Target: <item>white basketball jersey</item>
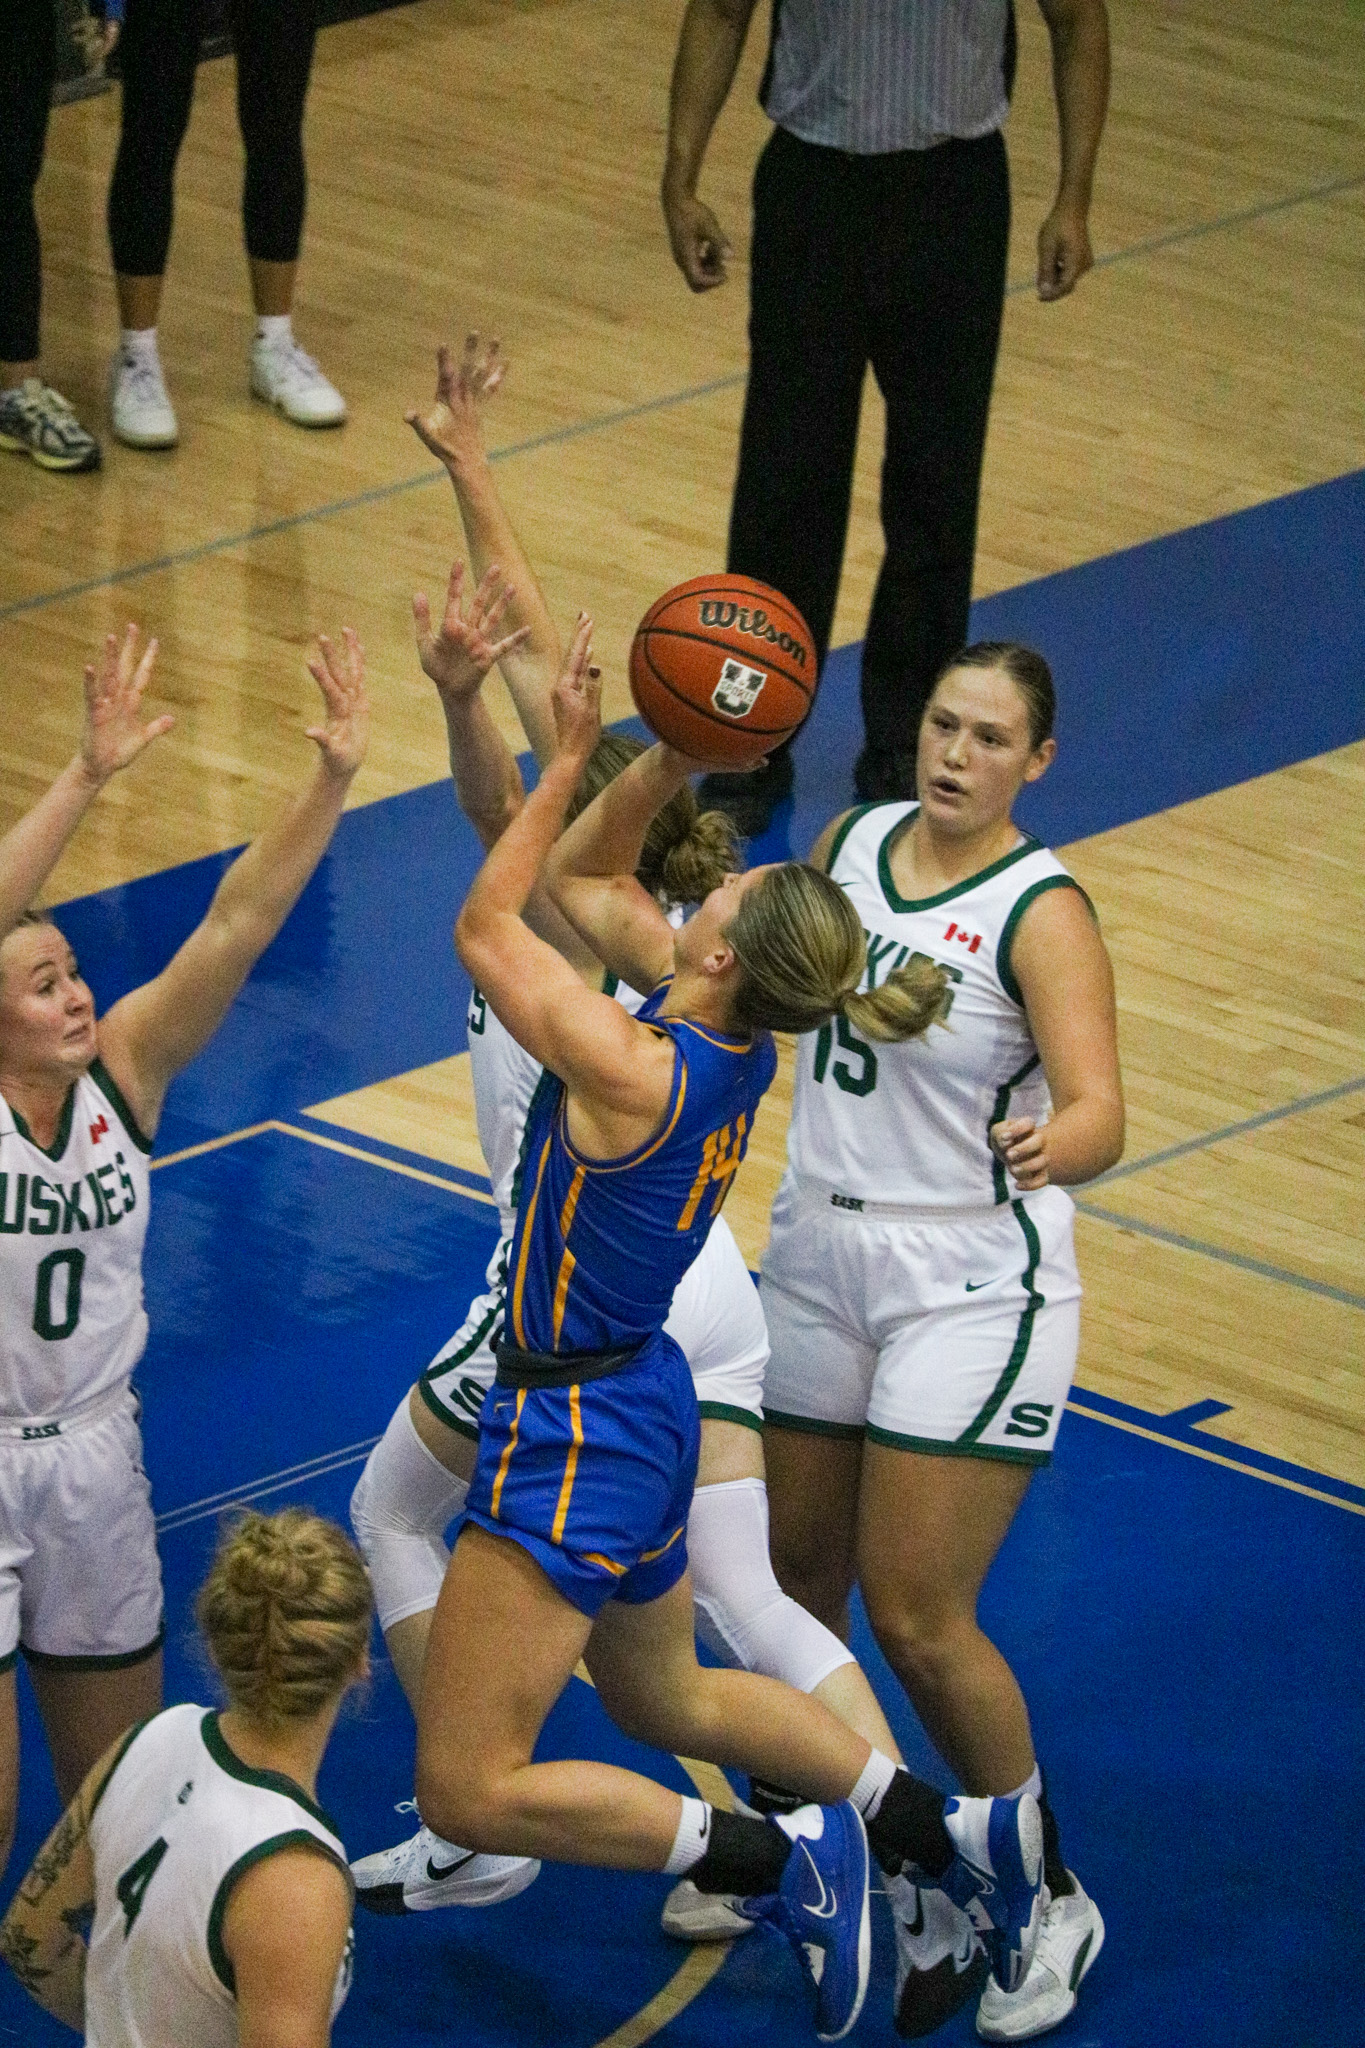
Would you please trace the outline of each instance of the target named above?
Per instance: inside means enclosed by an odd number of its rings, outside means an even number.
[[[282,1773],[254,1771],[235,1758],[218,1729],[218,1715],[192,1703],[169,1708],[134,1733],[96,1801],[90,1827],[97,1899],[85,1975],[86,2048],[236,2048],[238,2033],[233,1969],[221,1942],[222,1923],[234,1886],[247,1869],[275,1850],[314,1843],[346,1870],[345,1849],[329,1818]],[[333,2017],[349,1991],[353,1943],[348,1935],[333,2001]]]
[[[0,1097],[0,1420],[59,1420],[127,1379],[145,1347],[147,1327],[142,1288],[142,1256],[148,1217],[149,1178],[145,1143],[111,1078],[97,1060],[69,1094],[53,1146],[47,1151],[34,1141],[20,1117]]]
[[[828,870],[850,896],[868,935],[868,963],[861,987],[872,988],[913,957],[943,965],[950,980],[947,1012],[922,1038],[898,1044],[865,1043],[844,1017],[798,1040],[796,1088],[787,1152],[794,1172],[827,1183],[854,1207],[865,1200],[926,1208],[988,1206],[1008,1200],[1017,1191],[989,1148],[987,1130],[1004,1117],[1047,1118],[1051,1104],[1009,955],[1022,912],[1042,891],[1077,886],[1053,854],[1031,839],[964,883],[917,902],[901,898],[892,879],[889,852],[918,805],[881,802],[852,812],[833,841]]]
[[[499,1214],[501,1238],[510,1238],[515,1224],[514,1184],[527,1112],[543,1069],[500,1022],[477,987],[472,990],[467,1020],[469,1054],[478,1133]]]

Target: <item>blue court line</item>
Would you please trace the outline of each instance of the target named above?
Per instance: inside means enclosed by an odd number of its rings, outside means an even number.
[[[1365,1089],[1365,1075],[1340,1084],[1176,1145],[1119,1165],[1098,1176],[1086,1185],[1095,1188],[1207,1148],[1221,1141],[1241,1135]]]
[[[113,588],[169,569],[185,566],[243,545],[403,495],[437,482],[446,472],[438,467],[291,515],[71,585],[0,606],[0,621],[38,611],[95,591]],[[1234,213],[1179,229],[1097,256],[1093,266],[1095,271],[1254,222],[1365,185],[1365,173],[1342,178]],[[602,431],[744,384],[748,371],[738,371],[696,386],[596,416],[490,451],[489,462],[500,462]],[[1009,283],[1005,297],[1014,297],[1034,289],[1035,277],[1028,276]]]
[[[1318,1493],[1334,1497],[1351,1506],[1365,1508],[1365,1488],[1224,1439],[1205,1435],[1198,1426],[1200,1419],[1208,1420],[1213,1414],[1229,1412],[1226,1403],[1202,1402],[1161,1417],[1106,1395],[1072,1385],[1068,1401],[1094,1413],[1098,1419],[1125,1422],[1171,1442],[1175,1446],[1225,1453],[1243,1469],[1299,1484],[1310,1484]]]
[[[1365,1297],[1294,1272],[1146,1222],[1078,1199],[1075,1204],[1079,1213],[1118,1228],[1131,1231],[1159,1242],[1229,1264],[1237,1269],[1309,1292],[1358,1310],[1365,1310]]]

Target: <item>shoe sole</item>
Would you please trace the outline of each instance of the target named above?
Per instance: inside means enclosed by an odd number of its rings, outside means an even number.
[[[142,451],[168,450],[178,446],[179,439],[178,429],[171,435],[138,435],[114,425],[111,430],[114,436],[122,445]]]
[[[251,394],[253,398],[277,411],[291,423],[313,430],[323,430],[338,427],[346,423],[348,416],[346,410],[337,416],[321,419],[303,417],[289,411],[283,402],[251,385]]]
[[[57,473],[84,473],[100,467],[101,457],[98,447],[78,457],[56,457],[34,448],[24,440],[0,432],[0,449],[23,454],[47,471]]]
[[[694,1945],[727,1943],[752,1933],[755,1923],[737,1912],[728,1916],[730,1924],[723,1924],[718,1915],[715,1920],[700,1920],[695,1923],[683,1916],[670,1915],[666,1909],[661,1915],[661,1930],[673,1939]]]
[[[492,1878],[471,1879],[443,1891],[434,1885],[420,1887],[415,1898],[408,1896],[401,1881],[367,1887],[356,1887],[356,1903],[379,1916],[393,1916],[449,1909],[479,1909],[509,1900],[528,1888],[540,1873],[540,1864],[534,1861],[528,1869],[521,1869]]]
[[[858,1816],[858,1827],[862,1852],[862,1893],[858,1942],[858,1987],[852,2008],[843,2025],[833,2033],[821,2033],[817,2026],[817,2038],[824,2042],[838,2041],[846,2037],[858,2020],[865,2000],[870,1974],[871,1946],[870,1913],[870,1874],[869,1853],[866,1830]]]

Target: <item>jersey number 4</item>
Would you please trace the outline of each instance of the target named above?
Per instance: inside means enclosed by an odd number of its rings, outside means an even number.
[[[168,1842],[163,1838],[159,1838],[124,1871],[117,1881],[116,1894],[125,1915],[124,1939],[127,1939],[142,1908],[146,1892],[168,1849]]]

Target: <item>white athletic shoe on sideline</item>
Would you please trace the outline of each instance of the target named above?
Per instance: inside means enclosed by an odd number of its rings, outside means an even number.
[[[255,397],[278,408],[291,422],[310,427],[338,426],[347,419],[347,407],[344,399],[315,362],[291,336],[280,343],[256,337],[250,349],[250,390]]]
[[[126,352],[121,346],[112,359],[110,374],[110,409],[113,434],[122,443],[143,450],[175,447],[180,436],[158,355]]]
[[[662,1909],[661,1924],[663,1931],[674,1938],[693,1944],[728,1941],[751,1932],[755,1924],[752,1918],[738,1910],[734,1895],[702,1893],[691,1880],[684,1877],[671,1890]]]
[[[358,1904],[377,1914],[392,1915],[440,1909],[447,1906],[484,1907],[509,1899],[526,1889],[539,1876],[539,1860],[469,1851],[448,1843],[423,1825],[416,1835],[390,1849],[360,1858],[350,1863]]]
[[[1033,1960],[1019,1989],[1007,1995],[992,1978],[987,1980],[978,2009],[975,2031],[988,2041],[1018,2041],[1032,2038],[1059,2025],[1076,2008],[1078,1988],[1104,1944],[1105,1931],[1100,1912],[1071,1872],[1075,1892],[1053,1899],[1047,1895]]]

